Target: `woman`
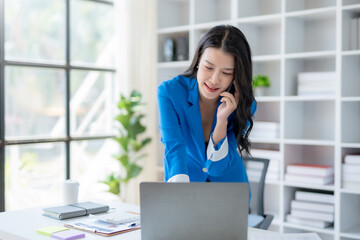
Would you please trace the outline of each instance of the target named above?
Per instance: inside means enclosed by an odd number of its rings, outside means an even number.
[[[191,65],[183,74],[161,84],[158,88],[159,115],[161,139],[165,149],[164,163],[165,173],[165,181],[170,182],[248,182],[245,167],[240,154],[244,150],[248,153],[250,145],[248,137],[253,125],[252,118],[255,112],[256,108],[252,86],[252,67],[250,47],[245,37],[240,30],[235,27],[227,25],[221,25],[211,29],[201,38]]]

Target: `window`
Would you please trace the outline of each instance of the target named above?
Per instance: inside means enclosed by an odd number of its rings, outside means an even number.
[[[114,134],[114,121],[118,89],[115,81],[114,52],[114,9],[112,1],[102,0],[14,0],[10,1],[0,0],[0,159],[0,211],[61,203],[61,182],[68,178],[80,180],[80,198],[88,198],[106,190],[100,182],[113,167],[111,159],[116,147],[111,139]]]

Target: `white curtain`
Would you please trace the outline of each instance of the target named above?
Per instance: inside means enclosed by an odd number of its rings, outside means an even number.
[[[143,96],[143,102],[147,104],[144,109],[146,116],[143,123],[148,127],[145,135],[152,137],[152,141],[144,151],[149,155],[142,160],[143,170],[141,175],[136,181],[132,181],[128,186],[127,193],[127,202],[132,203],[139,204],[139,183],[142,181],[155,181],[156,179],[156,138],[157,125],[156,82],[156,57],[157,45],[156,41],[157,19],[157,0],[114,0],[114,4],[116,12],[116,17],[117,55],[116,63],[118,84],[121,92],[128,95],[131,90],[135,89],[141,92]]]

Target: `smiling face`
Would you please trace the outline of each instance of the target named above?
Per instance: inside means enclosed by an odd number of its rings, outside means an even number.
[[[235,61],[234,57],[230,54],[224,52],[220,49],[211,47],[207,47],[204,51],[199,62],[197,75],[197,79],[199,87],[199,94],[201,99],[212,100],[218,100],[220,93],[224,91],[228,88],[234,77],[234,67]]]

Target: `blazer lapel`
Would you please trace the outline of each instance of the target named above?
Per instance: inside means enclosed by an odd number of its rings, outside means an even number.
[[[195,144],[194,145],[202,156],[203,156],[202,161],[205,157],[205,142],[203,132],[199,102],[198,84],[196,82],[195,86],[189,90],[189,95],[187,100],[189,104],[189,108],[185,111],[187,120],[188,121],[191,128],[190,130],[194,139],[193,139]]]

